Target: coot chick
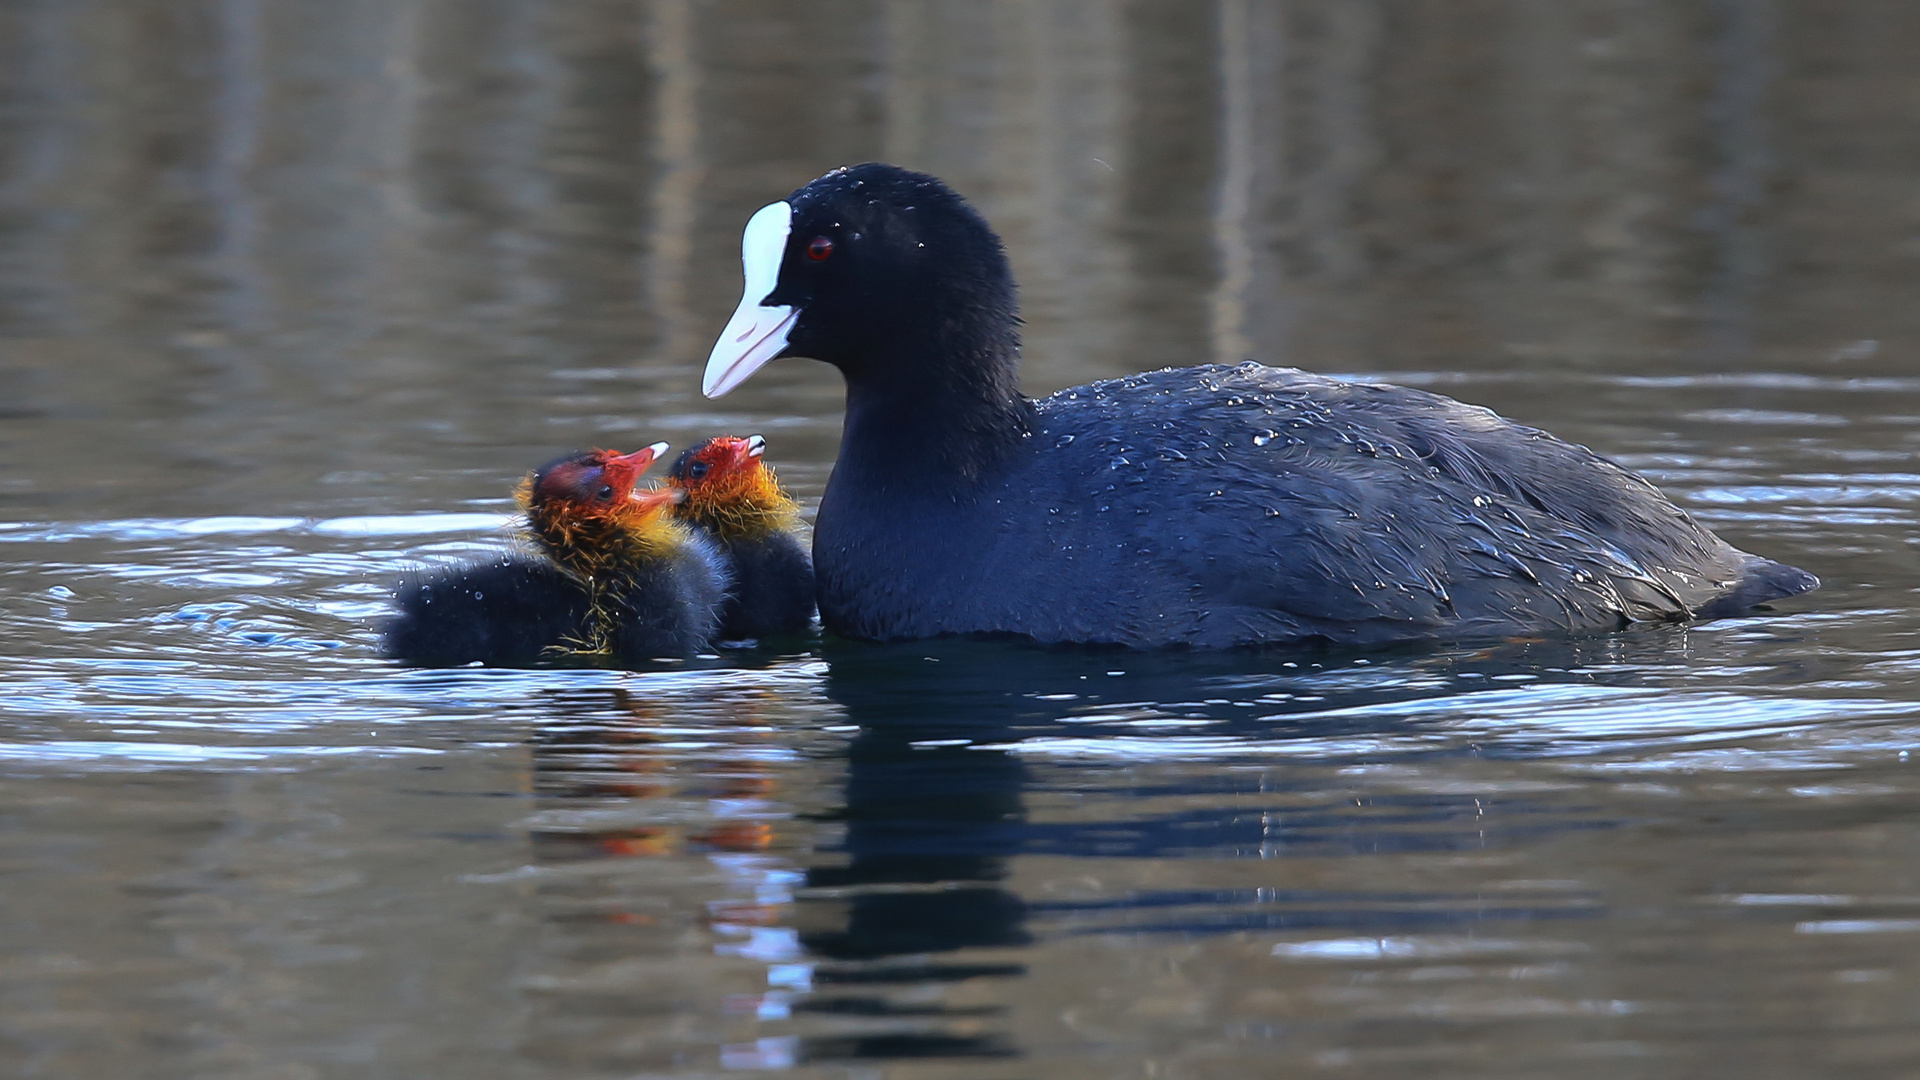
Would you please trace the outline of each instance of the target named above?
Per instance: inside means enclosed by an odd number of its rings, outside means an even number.
[[[815,610],[812,562],[799,534],[799,509],[764,462],[765,439],[757,434],[746,438],[716,437],[684,451],[671,468],[667,483],[685,494],[674,512],[679,519],[700,528],[717,541],[729,557],[734,577],[733,591],[723,610],[721,636],[730,641],[803,633],[810,627]]]
[[[753,215],[742,239],[746,292],[710,356],[702,389],[717,398],[773,359],[795,355],[828,362],[843,372],[848,396],[841,452],[816,519],[814,553],[822,621],[830,631],[861,638],[908,639],[959,633],[1017,635],[1048,643],[1222,646],[1317,639],[1346,644],[1614,629],[1629,623],[1731,613],[1818,585],[1812,574],[1732,548],[1663,497],[1650,483],[1586,449],[1442,396],[1388,385],[1358,384],[1254,364],[1169,369],[1072,388],[1035,401],[1019,393],[1015,289],[1000,240],[973,209],[939,180],[880,163],[832,171]]]
[[[399,613],[384,630],[384,648],[388,656],[421,666],[445,666],[479,662],[493,666],[527,666],[540,661],[573,657],[632,663],[660,657],[683,657],[707,650],[718,632],[720,606],[731,582],[722,555],[708,538],[674,520],[670,509],[679,496],[666,488],[635,494],[637,478],[665,448],[664,442],[625,456],[604,450],[575,454],[550,463],[523,481],[519,495],[536,555],[515,554],[417,577],[401,584],[395,598]]]

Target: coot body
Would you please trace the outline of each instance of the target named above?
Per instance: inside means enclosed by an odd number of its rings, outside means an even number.
[[[724,556],[708,537],[673,520],[670,510],[678,495],[669,488],[634,494],[639,474],[665,447],[657,444],[629,456],[596,450],[559,459],[531,475],[521,491],[529,537],[538,554],[517,554],[413,577],[396,590],[397,616],[385,627],[383,642],[386,655],[418,666],[450,666],[477,662],[491,666],[528,666],[544,660],[593,660],[625,664],[704,653],[718,636],[721,608],[732,582]]]
[[[1227,646],[1315,639],[1347,644],[1616,629],[1631,622],[1725,614],[1816,587],[1813,575],[1730,547],[1633,474],[1583,448],[1439,395],[1392,386],[1357,384],[1255,364],[1171,369],[1073,388],[1035,402],[1018,393],[1014,287],[999,240],[965,202],[934,178],[872,163],[827,174],[753,216],[742,244],[748,289],[708,363],[704,391],[718,397],[770,360],[791,354],[832,362],[847,379],[847,410],[841,452],[816,519],[814,552],[822,622],[834,632],[869,639],[911,639],[947,634],[1010,634],[1048,643]]]
[[[736,641],[802,634],[810,629],[815,611],[815,581],[810,557],[799,531],[799,509],[764,461],[765,439],[755,434],[746,438],[718,437],[689,448],[674,462],[667,482],[685,495],[675,509],[675,517],[703,531],[717,543],[732,567],[733,587],[722,610],[721,638]]]

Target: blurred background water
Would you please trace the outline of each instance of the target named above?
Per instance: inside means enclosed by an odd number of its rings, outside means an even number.
[[[1920,538],[1920,185],[1920,8],[1895,0],[1295,0],[984,2],[701,0],[0,0],[0,1062],[25,1077],[635,1077],[765,1073],[850,1077],[1901,1076],[1920,1072]],[[1162,365],[1248,358],[1428,386],[1551,430],[1639,469],[1739,545],[1819,572],[1824,590],[1748,617],[1590,639],[1364,655],[1062,654],[970,643],[740,653],[660,671],[403,672],[376,657],[375,631],[398,572],[502,546],[516,477],[562,450],[756,432],[809,508],[832,466],[841,390],[829,368],[782,362],[719,403],[698,397],[698,366],[739,293],[738,230],[751,211],[830,167],[875,157],[938,173],[969,195],[1005,235],[1023,291],[1030,392]]]

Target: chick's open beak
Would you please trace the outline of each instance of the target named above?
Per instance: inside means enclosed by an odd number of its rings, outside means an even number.
[[[632,493],[631,497],[634,502],[640,505],[643,510],[656,511],[669,510],[685,501],[686,495],[683,489],[672,487],[656,487]]]

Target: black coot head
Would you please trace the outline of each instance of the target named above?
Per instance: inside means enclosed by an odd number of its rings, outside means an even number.
[[[937,178],[884,164],[870,163],[832,171],[753,215],[741,243],[747,289],[711,355],[702,385],[706,396],[718,398],[770,360],[791,355],[818,359],[838,366],[850,381],[920,380],[930,369],[963,357],[994,365],[1010,365],[1017,345],[1014,288],[1000,240],[968,203]]]

